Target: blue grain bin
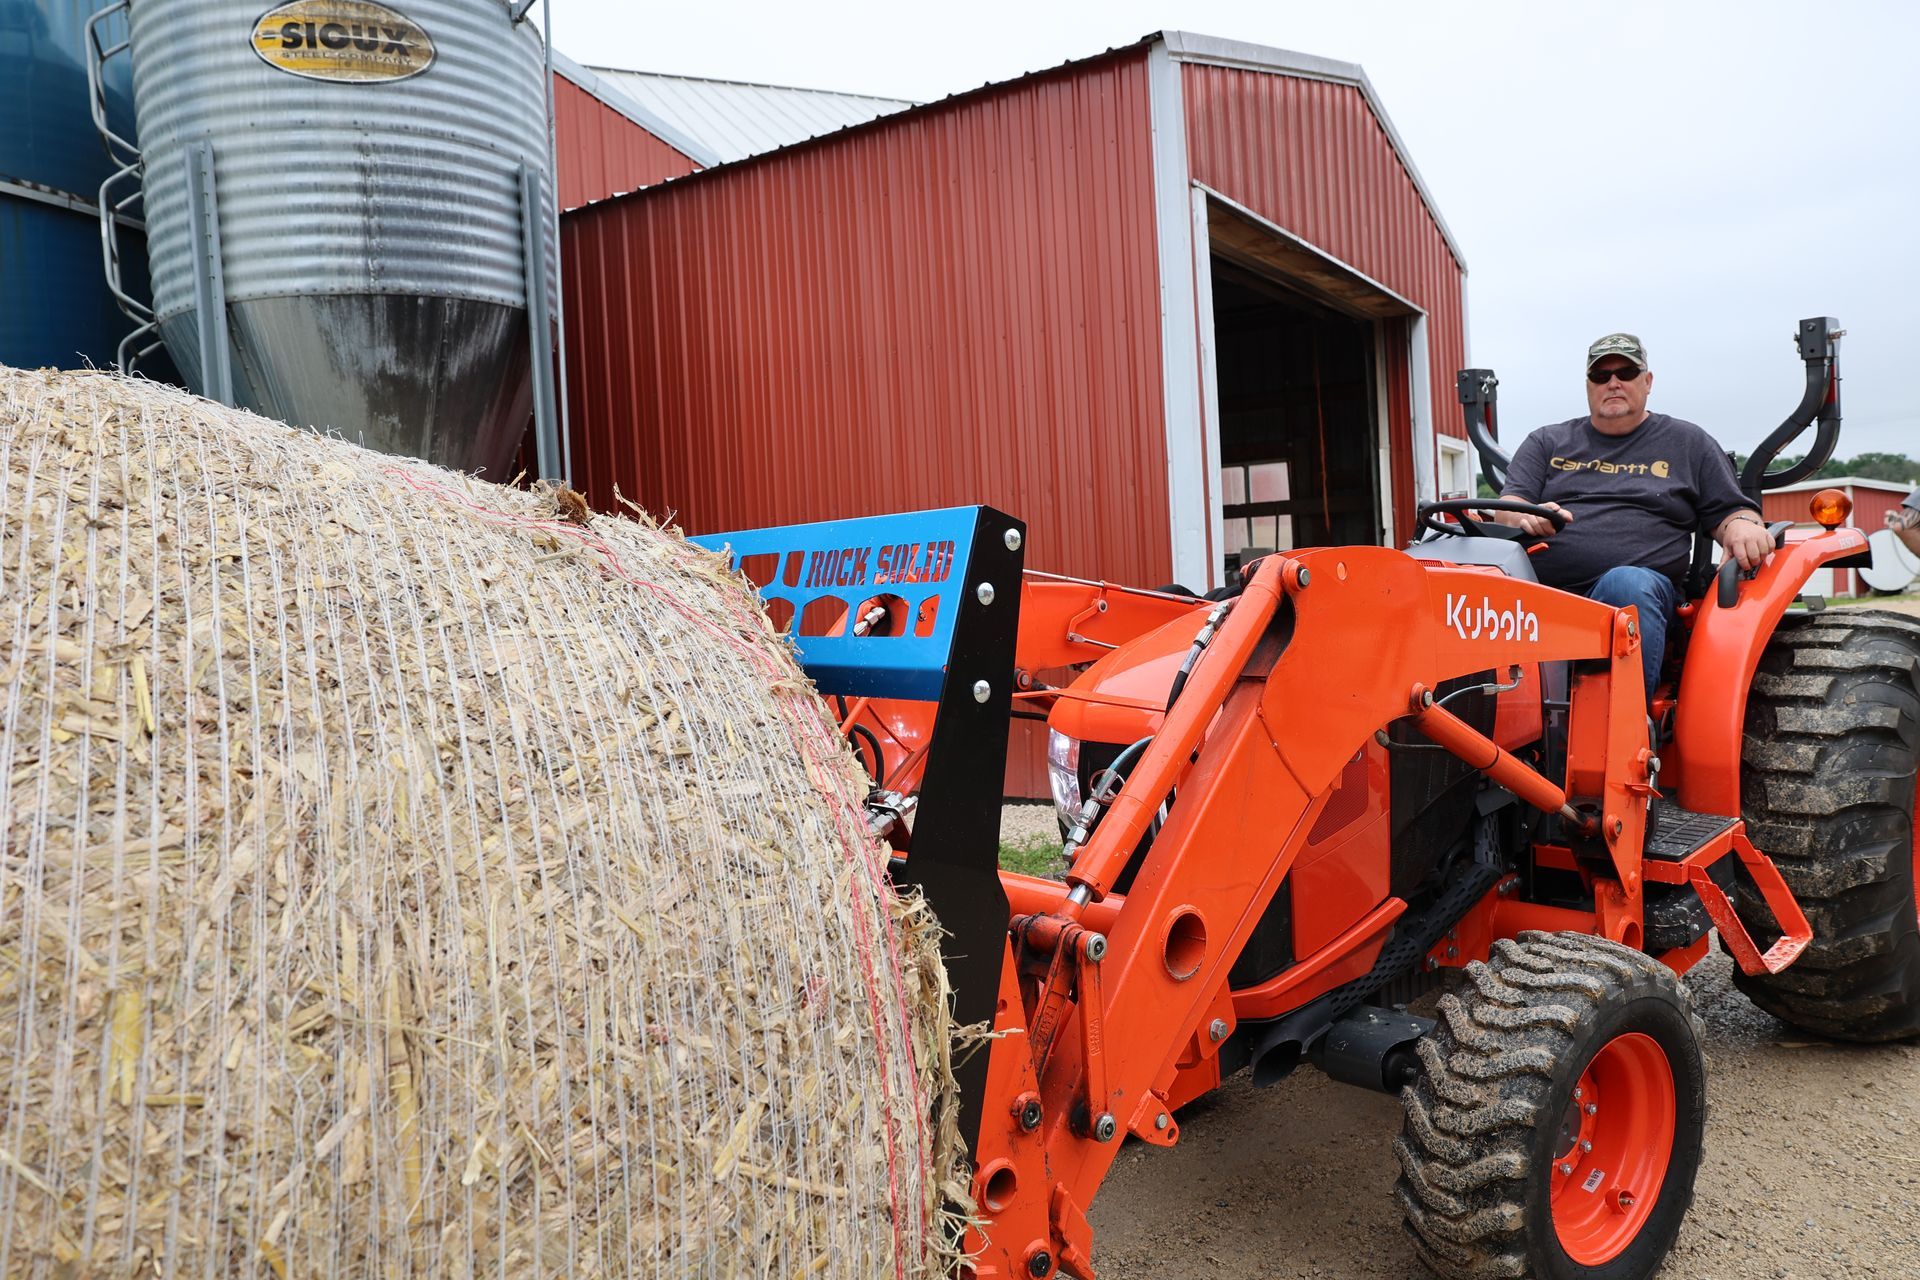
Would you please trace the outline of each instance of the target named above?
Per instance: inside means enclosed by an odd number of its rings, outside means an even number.
[[[0,365],[74,367],[88,362],[110,368],[119,342],[133,325],[117,308],[105,284],[99,222],[93,206],[111,165],[91,119],[87,85],[85,24],[98,5],[92,0],[0,0]],[[126,138],[134,135],[130,61],[124,54],[107,63],[106,89],[110,123]],[[122,228],[123,276],[136,296],[146,295],[145,240],[136,228]],[[157,352],[141,366],[150,376],[172,376],[164,353]],[[127,24],[122,14],[107,23],[109,43],[124,39]]]

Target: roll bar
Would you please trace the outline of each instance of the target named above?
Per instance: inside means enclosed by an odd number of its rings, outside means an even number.
[[[1492,369],[1464,369],[1457,373],[1457,389],[1460,402],[1464,407],[1468,436],[1479,457],[1482,477],[1497,496],[1503,492],[1511,455],[1501,449],[1493,436],[1497,428],[1496,409],[1498,380]]]
[[[1762,491],[1795,483],[1814,474],[1832,458],[1841,427],[1840,380],[1837,349],[1844,332],[1832,316],[1800,320],[1796,334],[1798,348],[1807,370],[1802,399],[1791,415],[1756,448],[1740,475],[1740,486],[1748,497],[1758,501]],[[1771,472],[1767,469],[1786,446],[1817,420],[1818,426],[1812,446],[1801,459],[1781,471]]]
[[[1831,459],[1839,438],[1841,415],[1838,345],[1845,332],[1833,317],[1814,317],[1800,321],[1795,332],[1799,353],[1806,366],[1806,381],[1801,401],[1782,424],[1757,449],[1738,478],[1743,492],[1757,502],[1763,490],[1787,486],[1812,475]],[[1482,477],[1497,495],[1503,491],[1511,456],[1495,441],[1498,379],[1490,368],[1462,369],[1457,373],[1457,388],[1468,436],[1479,457]],[[1777,472],[1767,470],[1783,449],[1817,420],[1818,426],[1813,445],[1802,459]]]

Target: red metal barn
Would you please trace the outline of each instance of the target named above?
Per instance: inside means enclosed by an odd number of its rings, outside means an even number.
[[[1029,565],[1082,576],[1206,589],[1251,551],[1328,543],[1404,542],[1417,498],[1438,492],[1443,463],[1465,471],[1452,381],[1464,354],[1464,262],[1360,68],[1298,54],[1169,31],[1136,45],[931,104],[571,212],[562,222],[573,481],[601,508],[620,493],[696,532],[985,501],[1030,521]]]
[[[557,187],[562,208],[569,209],[696,171],[716,162],[703,146],[651,112],[605,78],[557,53],[554,57],[553,98]]]
[[[1899,506],[1913,485],[1850,476],[1806,481],[1763,493],[1763,516],[1768,522],[1786,520],[1812,528],[1809,505],[1816,492],[1828,488],[1840,489],[1854,505],[1846,525],[1862,530],[1871,538],[1875,532],[1884,529],[1887,512]],[[1850,569],[1822,570],[1807,584],[1807,593],[1835,597],[1852,597],[1872,594],[1858,571]]]

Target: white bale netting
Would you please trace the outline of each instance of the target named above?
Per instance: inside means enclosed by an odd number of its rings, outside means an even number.
[[[922,1277],[952,1261],[938,1193],[947,1016],[928,918],[883,887],[883,854],[864,833],[859,769],[747,589],[713,556],[641,520],[563,518],[556,500],[389,458],[150,385],[97,374],[0,370],[0,1275]]]

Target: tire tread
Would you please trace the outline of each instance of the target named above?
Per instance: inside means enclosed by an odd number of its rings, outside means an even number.
[[[1742,812],[1754,844],[1773,859],[1813,925],[1814,940],[1796,964],[1778,975],[1735,975],[1734,982],[1757,1006],[1802,1030],[1838,1039],[1878,1042],[1920,1037],[1920,908],[1916,904],[1912,851],[1916,774],[1920,767],[1920,620],[1880,611],[1850,610],[1802,619],[1783,618],[1763,655],[1750,693],[1743,744]],[[1758,908],[1756,896],[1744,886],[1736,901],[1744,916]]]
[[[1628,993],[1665,992],[1684,1012],[1698,1040],[1703,1033],[1685,984],[1665,966],[1643,953],[1603,939],[1569,934],[1523,933],[1517,940],[1497,940],[1488,962],[1467,965],[1461,990],[1441,997],[1435,1029],[1415,1047],[1423,1071],[1401,1094],[1407,1123],[1393,1147],[1401,1172],[1394,1189],[1416,1252],[1426,1267],[1445,1280],[1524,1277],[1531,1274],[1526,1233],[1528,1181],[1542,1172],[1530,1165],[1534,1135],[1559,1079],[1579,1046],[1579,1030]]]

